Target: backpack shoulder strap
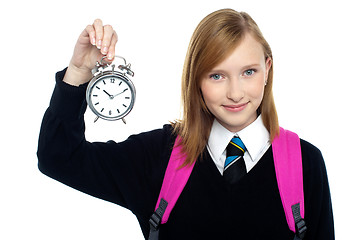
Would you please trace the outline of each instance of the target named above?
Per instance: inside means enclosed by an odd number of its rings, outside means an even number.
[[[177,136],[168,164],[163,181],[161,189],[156,206],[155,211],[152,216],[150,220],[150,231],[149,240],[158,239],[158,234],[159,225],[166,223],[173,208],[185,186],[192,171],[194,166],[194,164],[180,168],[180,166],[185,162],[186,155],[181,152],[182,148],[181,142],[181,138]]]
[[[303,239],[306,229],[305,223],[303,219],[304,217],[304,203],[303,180],[302,159],[300,143],[300,140],[297,134],[280,127],[280,134],[276,137],[272,143],[273,156],[278,186],[288,225],[291,230],[296,233],[295,239]]]

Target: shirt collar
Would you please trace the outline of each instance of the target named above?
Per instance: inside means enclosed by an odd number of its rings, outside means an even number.
[[[224,127],[215,119],[213,123],[212,127],[208,141],[208,148],[213,158],[217,161],[220,159],[222,154],[225,150],[228,144],[234,135],[238,135],[241,139],[245,145],[250,156],[252,161],[254,161],[260,153],[270,141],[269,136],[269,132],[265,127],[262,120],[261,114],[255,121],[245,128],[240,131],[235,133],[231,132]]]

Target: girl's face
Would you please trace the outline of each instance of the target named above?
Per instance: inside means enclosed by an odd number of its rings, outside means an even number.
[[[265,85],[268,77],[268,73],[272,63],[270,57],[266,60],[264,54],[262,45],[258,42],[248,33],[235,50],[222,62],[215,67],[201,79],[201,91],[205,102],[209,110],[221,124],[231,132],[238,132],[253,122],[257,117],[257,110],[261,103],[263,98]]]

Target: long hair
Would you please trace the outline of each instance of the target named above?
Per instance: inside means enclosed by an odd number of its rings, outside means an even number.
[[[263,47],[265,59],[271,58],[272,64],[269,70],[268,77],[263,99],[258,110],[258,114],[262,113],[262,119],[265,126],[270,133],[271,142],[279,132],[278,118],[274,102],[272,90],[273,78],[273,59],[271,49],[254,20],[246,12],[238,12],[231,9],[223,9],[214,12],[205,17],[196,28],[191,38],[184,64],[182,78],[182,91],[183,119],[173,122],[174,132],[181,137],[181,142],[183,151],[187,156],[184,165],[192,164],[202,153],[205,149],[208,139],[214,118],[208,109],[202,96],[201,89],[201,80],[204,75],[229,56],[240,43],[246,34],[251,34]]]

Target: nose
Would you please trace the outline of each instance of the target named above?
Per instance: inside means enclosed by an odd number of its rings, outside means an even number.
[[[236,103],[241,101],[244,96],[244,91],[242,87],[242,82],[238,77],[234,77],[229,79],[228,83],[227,98],[231,100]]]

